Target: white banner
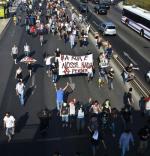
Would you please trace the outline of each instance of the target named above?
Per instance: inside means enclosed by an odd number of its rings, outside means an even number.
[[[62,55],[58,58],[59,66],[59,75],[77,74],[81,73],[85,73],[92,72],[93,60],[93,54],[88,54],[90,55],[79,56],[63,55]]]

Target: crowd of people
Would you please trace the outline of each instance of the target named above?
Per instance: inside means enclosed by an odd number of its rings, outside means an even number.
[[[47,75],[52,78],[56,91],[56,105],[58,118],[61,118],[62,128],[76,128],[78,135],[83,134],[87,129],[90,138],[92,150],[92,155],[96,156],[98,148],[101,142],[105,150],[107,150],[108,146],[105,140],[105,136],[110,132],[114,139],[118,134],[118,129],[119,124],[117,120],[121,119],[122,127],[122,132],[118,141],[121,151],[121,156],[124,156],[129,149],[130,141],[134,145],[135,143],[134,136],[132,132],[133,124],[133,104],[134,102],[132,94],[132,87],[124,96],[125,107],[120,111],[112,106],[111,100],[107,99],[101,103],[95,99],[89,98],[87,103],[82,103],[75,98],[69,101],[64,99],[67,88],[73,89],[68,82],[64,88],[58,87],[57,83],[59,74],[58,73],[59,64],[58,59],[61,55],[61,51],[58,47],[52,56],[48,54],[44,57]],[[70,44],[71,50],[77,46],[82,47],[87,47],[89,43],[88,40],[90,25],[87,26],[86,29],[81,28],[74,12],[73,11],[70,17],[67,13],[64,0],[53,0],[43,1],[41,0],[35,5],[30,1],[21,4],[21,11],[26,12],[25,22],[20,15],[14,15],[14,24],[17,26],[24,22],[25,30],[27,34],[31,35],[31,37],[38,37],[41,47],[44,45],[44,34],[57,35],[59,39],[63,40],[65,44]],[[111,44],[107,41],[107,45],[105,47],[104,52],[100,52],[97,63],[98,63],[98,71],[99,75],[98,82],[98,87],[102,88],[105,83],[107,83],[110,90],[114,89],[113,82],[115,74],[114,69],[110,65],[110,61],[113,52]],[[15,77],[17,81],[16,88],[16,93],[19,98],[21,106],[24,106],[25,102],[25,87],[23,79],[23,69],[19,66],[17,67]],[[138,150],[138,154],[143,154],[147,150],[150,137],[149,119],[147,123],[143,128],[141,128],[138,134],[140,139]],[[6,130],[6,136],[8,136],[9,143],[15,133],[15,118],[8,111],[3,119]],[[41,126],[40,130],[42,133],[46,131],[50,122],[51,115],[49,110],[45,109],[38,114]],[[132,71],[139,68],[134,68],[132,63],[129,66],[125,67],[122,73],[123,81],[125,83],[133,79]],[[141,111],[148,119],[150,116],[150,97],[144,98],[140,104]],[[15,64],[19,64],[18,54],[19,56],[19,49],[15,43],[11,50],[11,54],[14,60]],[[31,57],[31,48],[26,41],[24,48],[24,57]],[[95,37],[95,46],[100,50],[103,40],[99,35]],[[32,77],[32,73],[34,66],[30,61],[27,64],[27,68],[29,73],[29,77]],[[93,64],[92,74],[91,72],[87,74],[88,82],[92,80],[96,69]],[[56,152],[53,156],[60,156],[61,154]],[[45,13],[43,7],[47,8]],[[81,154],[77,152],[76,156]],[[90,54],[89,50],[86,54]]]

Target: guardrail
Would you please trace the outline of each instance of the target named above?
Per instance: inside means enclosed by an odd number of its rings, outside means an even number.
[[[133,87],[137,89],[136,90],[142,95],[140,96],[149,97],[150,93],[150,89],[149,91],[138,78],[138,76],[137,78],[135,74],[135,78],[131,81],[130,82],[132,86],[135,86]],[[113,57],[113,59],[117,64],[120,68],[120,69],[124,70],[122,69],[128,65],[118,56],[117,52],[114,52],[113,55],[112,59]],[[99,32],[98,32],[91,26],[90,29],[91,34],[92,34],[94,37],[97,32],[99,35],[100,35]],[[74,9],[74,11],[77,15],[78,16],[79,16],[79,12],[77,10],[76,11],[74,7],[71,7],[72,5],[69,1],[68,3],[72,9]],[[85,22],[84,23],[85,25],[90,24],[90,25],[92,24]]]

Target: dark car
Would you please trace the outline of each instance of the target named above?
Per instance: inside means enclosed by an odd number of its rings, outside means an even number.
[[[80,0],[81,3],[88,3],[88,0]]]
[[[80,12],[83,13],[87,13],[88,11],[88,6],[87,5],[83,3],[84,4],[80,4],[79,9]]]
[[[104,3],[100,3],[100,5],[105,5],[106,9],[109,10],[110,8],[110,4],[107,2],[102,2]]]
[[[99,0],[90,0],[93,2],[91,3],[98,4],[99,4]]]
[[[107,7],[106,9],[105,5],[101,4],[99,4],[94,7],[94,11],[98,14],[105,15],[107,14]]]

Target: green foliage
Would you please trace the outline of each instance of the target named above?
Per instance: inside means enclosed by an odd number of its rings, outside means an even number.
[[[142,8],[150,11],[150,0],[126,0],[128,4],[132,5],[135,4],[140,7]]]

